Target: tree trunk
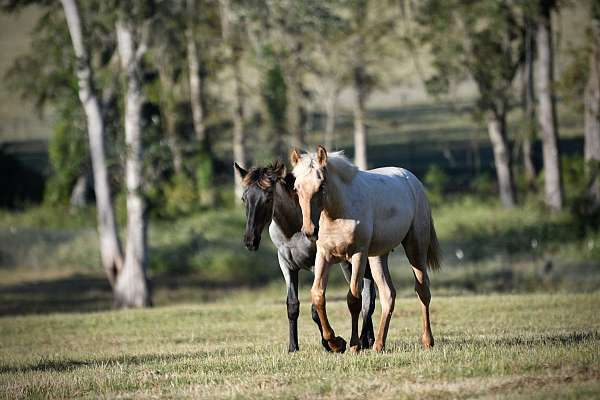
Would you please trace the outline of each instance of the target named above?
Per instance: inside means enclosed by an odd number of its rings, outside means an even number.
[[[337,90],[332,90],[325,100],[325,105],[326,119],[324,140],[325,148],[328,150],[333,150],[334,146],[334,135],[336,119],[336,112],[337,94],[338,96]]]
[[[301,149],[305,147],[305,132],[306,110],[304,109],[303,102],[304,90],[299,76],[299,72],[293,67],[288,69],[286,82],[287,84],[287,101],[288,105],[287,110],[287,130],[291,136],[291,143],[293,147]]]
[[[142,191],[143,156],[142,135],[142,111],[143,99],[139,49],[134,42],[134,29],[129,21],[118,20],[116,24],[117,42],[123,70],[126,76],[127,84],[125,104],[125,138],[127,150],[126,159],[127,217],[127,240],[125,262],[123,270],[117,278],[115,289],[115,302],[118,307],[142,307],[151,305],[151,300],[149,286],[146,274],[147,256],[147,222],[145,212],[145,203]]]
[[[176,99],[174,95],[175,89],[175,83],[167,66],[163,64],[158,67],[159,73],[159,77],[161,88],[159,95],[160,110],[162,119],[161,124],[167,139],[167,143],[171,152],[175,174],[180,175],[184,174],[183,157],[182,151],[177,134],[176,105]]]
[[[522,145],[523,155],[523,163],[526,181],[529,188],[535,188],[536,173],[532,156],[532,142],[535,138],[536,129],[534,78],[534,42],[535,26],[532,20],[528,18],[526,22],[525,33],[525,62],[523,74],[524,82],[524,100],[523,109],[526,119],[526,131],[524,136]]]
[[[354,162],[361,169],[366,170],[368,165],[367,162],[367,135],[364,120],[366,94],[367,90],[365,87],[365,74],[362,67],[358,67],[354,69],[353,78],[354,100],[353,108],[354,122],[354,147],[355,153]]]
[[[538,118],[543,144],[543,152],[545,195],[547,205],[553,211],[561,211],[563,204],[563,195],[562,180],[560,168],[560,156],[558,146],[558,132],[553,83],[553,61],[551,10],[554,5],[554,0],[541,0],[537,28],[537,51],[538,57],[537,84],[539,105]]]
[[[507,208],[511,208],[515,206],[515,196],[511,165],[511,160],[506,131],[506,120],[504,114],[489,113],[488,122],[488,131],[493,148],[495,168],[497,175],[500,197],[503,206]]]
[[[181,147],[177,135],[175,111],[168,109],[163,114],[163,120],[165,124],[165,128],[167,136],[168,144],[172,154],[173,160],[173,164],[174,170],[176,175],[180,175],[184,174],[183,157]]]
[[[593,3],[592,8],[591,39],[592,43],[591,49],[588,80],[585,91],[585,132],[584,157],[586,164],[586,172],[588,176],[590,195],[596,206],[600,206],[600,5]]]
[[[78,177],[74,186],[71,192],[70,201],[70,206],[71,210],[75,210],[83,207],[88,204],[88,196],[89,178],[87,170]]]
[[[117,229],[112,202],[104,147],[105,127],[98,98],[93,83],[93,76],[88,53],[84,42],[79,11],[75,0],[61,0],[65,14],[68,27],[77,60],[77,68],[76,72],[78,80],[79,96],[86,116],[90,150],[93,171],[97,213],[97,226],[102,264],[110,283],[114,286],[116,276],[123,268],[123,256],[117,233]]]
[[[241,69],[239,57],[235,55],[232,67],[233,67],[234,77],[234,101],[232,107],[233,131],[233,151],[234,161],[242,166],[247,167],[247,160],[246,155],[247,151],[246,146],[246,139],[244,131],[244,112],[243,108],[244,102],[243,97],[242,84]],[[235,186],[236,202],[241,202],[241,198],[243,194],[243,186],[241,178],[238,174],[234,174],[235,178]]]
[[[209,142],[206,132],[205,119],[204,82],[201,62],[193,24],[193,21],[189,21],[189,25],[186,31],[188,67],[189,73],[190,97],[190,101],[192,112],[194,132],[197,141],[200,143],[204,150],[208,150]],[[195,9],[195,0],[187,0],[187,7],[191,19],[196,12]]]

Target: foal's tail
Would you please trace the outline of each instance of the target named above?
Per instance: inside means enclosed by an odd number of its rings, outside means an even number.
[[[428,265],[431,270],[436,271],[441,268],[441,252],[435,229],[433,219],[430,214],[430,238],[429,245],[427,251],[427,261]]]

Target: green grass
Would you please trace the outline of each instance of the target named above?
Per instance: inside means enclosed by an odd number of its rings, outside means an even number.
[[[600,321],[597,311],[600,294],[556,294],[435,297],[435,285],[431,319],[437,344],[432,351],[424,351],[419,344],[419,316],[416,298],[399,298],[391,326],[387,350],[383,355],[367,351],[359,355],[324,353],[319,347],[318,333],[311,320],[306,294],[303,290],[300,324],[300,353],[287,355],[287,323],[283,298],[269,291],[240,292],[211,304],[189,304],[145,310],[17,317],[4,317],[0,321],[0,398],[140,397],[261,398],[456,398],[473,397],[534,398],[597,397],[600,392]],[[333,291],[328,305],[333,325],[344,338],[349,336],[349,317],[342,292]]]

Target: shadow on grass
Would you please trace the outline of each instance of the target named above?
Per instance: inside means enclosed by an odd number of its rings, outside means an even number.
[[[444,347],[451,347],[455,349],[468,348],[478,348],[482,349],[488,347],[521,347],[556,346],[575,346],[590,343],[600,343],[600,332],[596,331],[579,331],[570,333],[551,335],[543,335],[527,337],[514,336],[485,338],[486,337],[464,338],[454,338],[436,337],[436,346],[441,348]],[[394,351],[399,352],[408,351],[412,351],[414,347],[414,342],[407,342],[403,341],[394,343]]]
[[[0,316],[10,316],[36,314],[61,313],[81,313],[103,311],[113,309],[111,286],[103,276],[75,274],[68,277],[8,285],[0,285]],[[180,302],[212,302],[226,296],[233,290],[244,288],[256,288],[266,285],[268,281],[261,283],[247,284],[210,281],[195,275],[173,275],[161,274],[153,276],[151,284],[155,305],[173,304]]]
[[[204,351],[171,354],[148,354],[112,357],[90,360],[42,360],[37,363],[23,366],[0,366],[0,373],[11,373],[44,372],[50,371],[57,372],[71,371],[91,366],[101,366],[106,369],[115,366],[134,366],[158,362],[179,361],[187,359],[203,358],[210,357],[212,353]],[[438,346],[451,346],[459,349],[463,347],[476,347],[481,348],[493,346],[513,347],[518,346],[523,346],[527,347],[551,345],[556,346],[575,346],[600,341],[600,333],[596,331],[588,331],[554,335],[543,335],[529,338],[515,337],[510,337],[486,339],[482,338],[466,339],[440,339]],[[414,343],[401,343],[394,346],[394,352],[406,352],[414,350]]]
[[[76,360],[72,359],[52,361],[50,360],[42,360],[34,364],[23,366],[0,366],[0,373],[16,373],[52,371],[57,372],[71,371],[90,366],[99,365],[103,367],[122,366],[134,366],[149,363],[171,361],[176,361],[184,359],[190,359],[209,356],[211,354],[203,350],[202,351],[191,352],[172,354],[153,354],[131,355],[112,357],[90,360]]]

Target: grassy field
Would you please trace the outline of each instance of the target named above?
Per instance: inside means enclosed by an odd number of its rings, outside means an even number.
[[[600,392],[600,321],[597,310],[600,294],[541,294],[435,297],[435,285],[431,316],[437,346],[430,352],[419,346],[419,317],[416,298],[399,298],[391,327],[387,349],[384,355],[366,351],[358,355],[325,353],[319,348],[317,331],[311,320],[307,299],[303,296],[300,323],[300,353],[287,355],[287,324],[283,299],[271,291],[243,291],[208,304],[188,304],[137,311],[58,314],[0,318],[0,398],[74,398],[123,397],[182,398],[371,398],[386,399],[409,398],[596,398]],[[349,335],[349,318],[342,291],[333,291],[329,305],[332,323],[345,338]]]

